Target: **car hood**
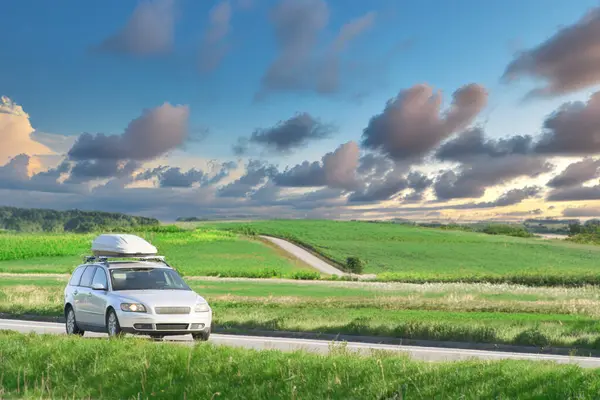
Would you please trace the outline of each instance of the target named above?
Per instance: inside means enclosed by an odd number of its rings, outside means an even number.
[[[163,306],[192,306],[197,303],[203,303],[207,301],[204,298],[193,291],[189,290],[130,290],[128,291],[123,291],[113,292],[117,295],[124,301],[141,303],[150,307]]]

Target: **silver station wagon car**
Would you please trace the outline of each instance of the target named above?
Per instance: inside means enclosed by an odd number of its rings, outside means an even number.
[[[191,334],[195,340],[208,340],[211,332],[212,310],[204,298],[193,291],[176,271],[165,262],[163,257],[157,256],[127,257],[92,256],[87,258],[86,262],[75,269],[64,291],[64,309],[67,333],[83,335],[85,331],[107,333],[111,338],[126,333],[148,335],[157,339],[170,335],[180,335]]]

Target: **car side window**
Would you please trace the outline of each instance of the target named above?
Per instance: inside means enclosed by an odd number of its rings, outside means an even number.
[[[78,267],[73,273],[69,283],[70,286],[78,286],[80,282],[82,275],[85,269],[85,267]]]
[[[79,287],[80,286],[86,287],[90,287],[92,282],[92,279],[94,275],[96,270],[96,266],[88,266],[82,276]]]
[[[108,288],[108,284],[106,274],[102,268],[96,268],[96,272],[95,273],[92,281],[92,285],[98,283],[102,284],[105,288]]]

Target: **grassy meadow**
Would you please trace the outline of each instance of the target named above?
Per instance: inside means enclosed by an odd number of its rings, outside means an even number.
[[[350,256],[359,257],[365,264],[364,273],[378,274],[378,279],[419,282],[445,281],[486,282],[504,282],[545,285],[600,283],[600,268],[598,261],[600,254],[600,246],[582,245],[563,241],[525,238],[418,227],[391,223],[348,222],[320,220],[273,220],[244,223],[203,223],[198,226],[244,233],[270,235],[291,240],[308,248],[342,266]]]
[[[436,284],[424,285],[392,283],[333,282],[323,281],[273,282],[262,280],[231,280],[199,279],[189,277],[187,281],[194,290],[206,297],[213,308],[215,326],[231,332],[253,329],[394,337],[412,339],[565,347],[600,350],[600,292],[594,287],[567,288],[544,288],[502,285],[464,284]],[[0,282],[0,312],[14,315],[31,314],[54,316],[62,316],[62,293],[67,277],[3,276]]]
[[[305,265],[274,247],[257,240],[249,240],[229,232],[210,230],[191,230],[176,232],[139,232],[135,234],[150,240],[176,269],[185,275],[222,276],[249,276],[258,277],[291,276],[295,274],[315,274],[313,269]],[[90,254],[91,241],[98,234],[62,234],[40,233],[30,234],[0,233],[0,272],[19,273],[70,273],[78,265],[82,263],[82,257]]]
[[[83,399],[144,398],[184,399],[189,398],[216,399],[405,399],[475,399],[484,398],[507,399],[595,399],[600,389],[600,372],[574,366],[522,361],[469,361],[449,363],[429,363],[414,361],[405,356],[381,352],[364,355],[353,354],[341,347],[324,356],[302,352],[285,353],[272,350],[260,351],[215,346],[205,343],[190,347],[172,344],[161,345],[138,339],[111,341],[49,336],[26,335],[0,332],[0,361],[3,368],[0,383],[0,398],[79,398]]]

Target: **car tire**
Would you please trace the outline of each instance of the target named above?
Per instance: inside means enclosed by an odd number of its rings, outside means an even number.
[[[118,320],[116,312],[111,308],[107,314],[106,321],[106,331],[110,338],[114,338],[121,337],[123,333]]]
[[[84,336],[84,331],[80,329],[76,322],[75,314],[73,309],[70,305],[66,310],[65,317],[66,318],[65,327],[67,335],[77,335]]]
[[[192,336],[195,341],[208,341],[210,336],[211,330],[209,329],[206,330],[198,333],[193,333]]]

